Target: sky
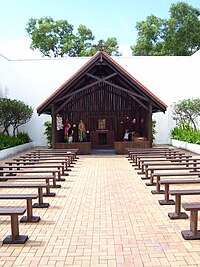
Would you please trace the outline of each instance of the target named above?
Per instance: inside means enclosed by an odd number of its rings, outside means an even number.
[[[30,44],[31,40],[28,35],[25,29],[30,18],[34,18],[38,19],[45,16],[50,16],[55,20],[64,19],[74,26],[74,34],[80,24],[86,25],[92,32],[95,37],[96,42],[101,39],[105,40],[109,37],[116,37],[120,47],[119,51],[125,56],[131,55],[130,46],[136,43],[137,36],[136,23],[143,20],[146,20],[146,17],[152,14],[160,18],[169,18],[169,9],[172,3],[180,2],[180,0],[101,0],[97,1],[93,0],[0,0],[0,53],[9,59],[38,58],[42,57],[42,54],[36,50],[34,51],[30,50]],[[200,8],[200,0],[184,0],[190,5],[196,8]]]

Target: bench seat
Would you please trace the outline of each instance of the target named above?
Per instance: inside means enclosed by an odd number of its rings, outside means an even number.
[[[169,163],[168,165],[163,167],[164,166],[160,167],[162,166],[149,167],[145,169],[145,177],[141,178],[144,179],[151,179],[151,178],[153,175],[155,171],[165,171],[176,170],[178,171],[183,170],[196,171],[200,171],[200,164],[199,166],[195,166],[194,167],[195,163],[192,163],[193,166],[185,166],[190,164],[186,163],[184,163],[178,166],[179,165],[173,165]],[[148,172],[150,172],[150,176],[148,176]],[[137,174],[141,174],[143,173],[139,173]]]
[[[177,179],[172,180],[174,179],[168,180],[163,180],[159,182],[162,185],[164,185],[164,200],[159,200],[159,204],[162,205],[173,205],[175,204],[174,200],[170,200],[169,197],[169,186],[172,185],[181,185],[182,183],[182,185],[186,184],[184,185],[193,184],[198,184],[200,183],[200,179],[184,179],[184,177],[183,177],[180,179],[175,180]]]
[[[132,162],[136,164],[131,165],[133,166],[138,166],[137,170],[138,169],[141,169],[141,159],[155,159],[160,160],[158,159],[171,160],[178,160],[186,156],[182,153],[177,153],[179,154],[160,154],[150,155],[152,154],[148,155],[138,155],[136,156],[134,161]]]
[[[9,180],[20,180],[24,181],[29,180],[33,180],[35,182],[37,180],[45,180],[47,185],[46,188],[46,193],[43,193],[43,196],[54,197],[56,194],[54,192],[50,192],[50,182],[49,182],[52,178],[53,182],[53,185],[57,184],[56,183],[55,176],[35,175],[30,176],[32,175],[15,176],[9,176],[5,175],[7,176],[0,176],[0,181],[5,181],[6,179]]]
[[[180,164],[188,165],[194,163],[194,166],[198,164],[200,164],[200,159],[198,158],[192,158],[192,156],[182,156],[181,159],[170,159],[172,160],[164,159],[146,159],[148,160],[142,159],[140,161],[141,169],[141,173],[138,174],[144,174],[146,170],[149,166],[161,166],[178,165],[182,165]]]
[[[180,180],[185,178],[185,179],[190,176],[190,177],[192,176],[196,177],[200,177],[200,171],[190,172],[186,172],[186,171],[184,172],[177,172],[155,173],[152,175],[152,179],[151,179],[150,183],[146,183],[146,185],[155,185],[154,182],[154,177],[156,177],[156,190],[152,190],[151,193],[154,194],[160,194],[165,192],[160,190],[160,185],[163,183],[160,183],[162,177],[172,177],[170,178],[174,179],[179,176]]]
[[[198,195],[200,194],[200,190],[191,190],[188,189],[184,190],[170,190],[169,193],[170,195],[175,196],[175,212],[168,213],[169,218],[172,219],[187,219],[188,217],[188,216],[185,212],[181,212],[181,196],[183,195],[187,196],[192,195]]]
[[[0,194],[0,200],[6,200],[23,199],[23,200],[25,199],[27,203],[27,216],[23,216],[20,220],[20,222],[37,222],[41,219],[40,218],[39,216],[33,216],[32,201],[33,199],[37,199],[38,197],[38,195],[36,194]]]
[[[36,208],[47,208],[49,205],[49,203],[44,203],[43,200],[43,196],[42,189],[47,187],[49,185],[45,184],[38,183],[28,184],[24,183],[20,184],[12,183],[11,184],[5,183],[6,184],[0,183],[0,188],[12,188],[10,189],[15,188],[37,188],[38,190],[38,203],[33,204],[33,207]]]
[[[12,162],[4,162],[10,166],[0,166],[0,169],[6,169],[6,168],[10,170],[17,169],[17,170],[26,169],[44,169],[42,168],[49,170],[52,168],[57,168],[59,172],[59,175],[57,181],[65,181],[65,179],[60,177],[61,173],[63,175],[68,175],[68,173],[65,173],[65,169],[63,164],[45,163],[39,163],[35,161],[36,162],[20,162],[18,163],[14,161],[10,161]]]
[[[52,173],[53,177],[54,177],[53,180],[53,186],[51,187],[55,188],[59,188],[62,186],[57,184],[56,183],[56,172],[59,178],[60,172],[57,170],[46,170],[42,169],[38,170],[28,170],[30,169],[24,170],[11,170],[7,169],[6,171],[6,169],[2,170],[0,166],[0,179],[1,181],[1,176],[16,176],[18,174],[36,174],[36,173],[40,174],[45,173],[50,173],[48,172]],[[7,180],[6,177],[5,180]]]

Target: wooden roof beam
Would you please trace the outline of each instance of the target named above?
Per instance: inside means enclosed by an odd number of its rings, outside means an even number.
[[[93,75],[89,73],[86,74],[86,75],[97,80],[101,81],[102,82],[111,78],[117,75],[117,73],[113,73],[103,78],[101,78],[97,76]]]
[[[127,93],[130,93],[136,97],[137,97],[144,100],[148,102],[148,99],[136,93],[134,93],[129,90],[125,88],[115,84],[116,83],[110,83],[112,82],[105,81],[105,83],[118,89],[123,91]]]

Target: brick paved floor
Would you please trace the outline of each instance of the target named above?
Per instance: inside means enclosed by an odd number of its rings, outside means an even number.
[[[181,235],[181,230],[189,228],[189,220],[170,220],[167,215],[169,211],[174,211],[174,206],[160,206],[157,201],[162,196],[149,193],[152,188],[145,186],[145,182],[141,180],[125,156],[108,156],[104,157],[80,156],[78,161],[67,177],[61,188],[52,190],[58,194],[53,198],[45,198],[45,202],[49,202],[51,206],[47,209],[34,209],[34,214],[41,216],[42,220],[38,223],[30,223],[20,224],[20,234],[28,234],[29,239],[25,245],[3,245],[2,241],[10,232],[10,217],[0,217],[0,266],[52,267],[71,266],[114,267],[133,266],[138,267],[145,266],[200,266],[200,241],[185,241]],[[0,206],[24,205],[23,201],[6,201],[0,200]],[[4,188],[0,193],[15,192]],[[192,200],[192,196],[184,200]],[[17,191],[22,193],[25,189]],[[35,190],[29,190],[30,194]],[[196,196],[196,201],[200,198]]]

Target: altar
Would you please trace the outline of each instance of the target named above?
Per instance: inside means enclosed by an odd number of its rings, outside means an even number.
[[[115,154],[127,154],[127,153],[126,149],[129,148],[141,148],[145,149],[146,148],[150,148],[151,146],[150,141],[140,140],[134,140],[136,141],[120,142],[114,142],[114,150]]]
[[[91,154],[91,143],[89,142],[75,142],[71,143],[62,142],[58,143],[55,143],[55,149],[78,149],[78,153],[76,154],[82,155]]]
[[[115,136],[114,131],[106,130],[106,129],[104,130],[98,130],[90,132],[90,140],[92,148],[104,148],[113,147],[114,145]]]

